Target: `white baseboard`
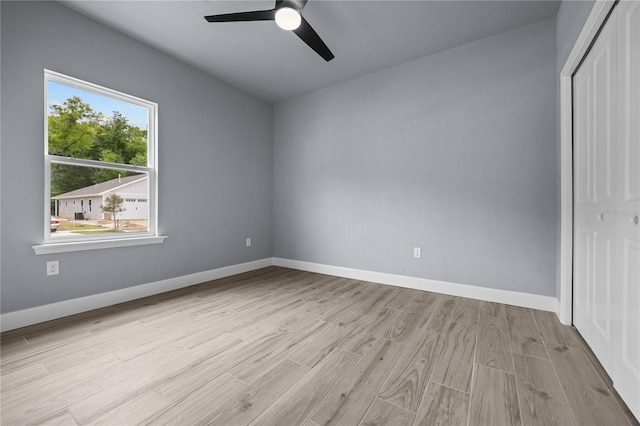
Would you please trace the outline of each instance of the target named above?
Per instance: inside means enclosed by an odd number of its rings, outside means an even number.
[[[558,302],[555,297],[546,296],[461,284],[427,279],[341,267],[279,258],[273,258],[273,265],[289,268],[359,280],[410,288],[414,289],[470,298],[553,312],[557,312]]]
[[[421,278],[362,270],[280,258],[265,258],[259,260],[215,269],[122,289],[2,314],[0,316],[0,331],[7,331],[84,312],[198,284],[274,265],[306,271],[372,282],[488,301],[554,312],[558,313],[559,301],[553,297],[433,280]]]
[[[8,313],[0,314],[0,331],[7,331],[92,310],[170,291],[266,267],[273,264],[272,257],[240,264],[228,266],[178,277],[93,295],[64,301]]]

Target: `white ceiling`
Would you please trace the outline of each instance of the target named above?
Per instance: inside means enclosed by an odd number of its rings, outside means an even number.
[[[275,102],[331,85],[544,19],[556,16],[560,1],[528,0],[495,1],[423,0],[404,1],[396,0],[309,0],[302,14],[334,53],[335,60],[326,62],[307,46],[294,34],[280,29],[272,22],[207,23],[204,19],[205,15],[274,8],[274,0],[194,1],[177,1],[155,0],[133,1],[67,0],[60,3],[173,56],[230,84],[269,102]]]

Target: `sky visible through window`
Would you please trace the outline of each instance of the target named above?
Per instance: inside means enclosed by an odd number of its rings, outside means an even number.
[[[137,127],[147,131],[148,121],[148,109],[133,104],[72,87],[52,81],[48,81],[47,91],[48,101],[48,105],[62,105],[66,100],[75,96],[81,98],[84,103],[89,104],[94,111],[102,113],[106,117],[112,117],[113,111],[117,111],[127,118],[129,125]]]

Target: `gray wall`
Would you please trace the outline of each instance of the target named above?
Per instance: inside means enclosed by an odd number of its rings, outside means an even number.
[[[556,167],[555,22],[553,18],[279,103],[274,109],[274,256],[327,264],[545,295],[555,295],[557,198]],[[423,247],[423,259],[412,258],[413,246]]]
[[[1,246],[2,312],[8,312],[207,270],[271,256],[272,132],[272,107],[161,53],[52,2],[2,2],[1,23],[2,147],[1,170],[2,213]],[[42,256],[35,256],[31,246],[42,242],[43,177],[43,68],[60,72],[159,103],[159,232],[169,237],[164,244]],[[45,277],[45,261],[59,259],[61,275]],[[253,247],[245,249],[245,237],[253,237]]]
[[[563,1],[557,20],[548,20],[392,68],[278,104],[272,118],[272,107],[180,62],[53,2],[1,2],[2,95],[1,164],[1,254],[2,312],[8,312],[272,256],[547,295],[555,294],[558,203],[556,134],[555,75],[565,60],[591,7],[593,1]],[[159,103],[160,232],[170,238],[160,245],[38,256],[30,248],[42,241],[43,161],[43,68],[52,69]],[[61,261],[61,275],[46,278],[45,263],[55,258]],[[412,259],[412,246],[423,247],[423,259]],[[244,237],[253,237],[253,248],[244,248]]]
[[[560,218],[560,174],[561,170],[560,155],[560,78],[560,73],[565,64],[572,49],[592,9],[595,2],[594,0],[565,0],[560,5],[556,19],[556,93],[557,115],[557,130],[556,134],[557,144],[557,181],[558,189],[557,234],[558,238],[556,243],[558,260],[560,257],[560,231],[561,227]],[[557,275],[556,295],[559,297],[561,292],[560,283],[560,262],[558,262]]]
[[[567,59],[595,3],[595,0],[566,0],[561,2],[556,19],[556,32],[557,30],[556,46],[557,68],[558,74],[564,66]]]

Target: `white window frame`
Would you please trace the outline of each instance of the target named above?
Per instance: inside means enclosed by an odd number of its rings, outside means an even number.
[[[158,209],[157,170],[157,104],[150,101],[56,72],[45,69],[44,75],[44,218],[43,222],[44,230],[43,243],[32,247],[37,255],[46,254],[149,244],[162,243],[167,236],[158,236],[158,228],[157,213]],[[145,108],[149,111],[149,117],[147,163],[146,167],[56,156],[48,153],[48,85],[50,81],[62,84],[136,105]],[[51,167],[53,163],[75,166],[97,167],[107,169],[126,170],[138,173],[145,173],[148,177],[148,198],[149,202],[148,213],[148,227],[146,232],[103,234],[99,234],[88,236],[64,238],[52,238],[50,229],[51,205]]]

